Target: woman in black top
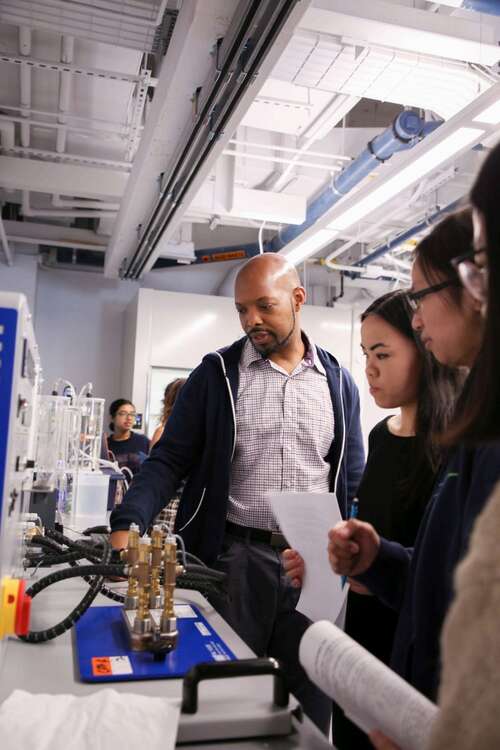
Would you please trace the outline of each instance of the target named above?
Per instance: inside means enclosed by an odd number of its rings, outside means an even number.
[[[109,426],[112,434],[107,439],[108,449],[121,468],[128,468],[132,474],[136,474],[139,470],[142,463],[149,453],[149,440],[145,435],[133,432],[132,428],[136,419],[136,410],[131,401],[124,399],[116,399],[110,406],[109,411],[112,421]]]
[[[370,433],[367,463],[358,492],[358,517],[371,523],[379,533],[406,546],[413,546],[421,519],[430,496],[440,459],[438,451],[431,441],[431,435],[445,426],[454,403],[460,378],[453,370],[437,364],[414,334],[411,324],[411,311],[405,294],[400,291],[387,294],[374,302],[362,315],[361,344],[366,361],[366,375],[374,401],[382,408],[399,409],[399,413],[382,420]],[[389,663],[398,614],[382,603],[359,584],[351,581],[346,614],[346,632],[385,663]],[[333,715],[333,736],[338,750],[361,750],[372,747],[368,737],[346,718],[342,710],[334,704]]]
[[[362,316],[361,338],[363,352],[366,358],[366,374],[372,395],[379,407],[399,409],[399,413],[380,422],[370,433],[368,460],[358,492],[358,515],[361,520],[368,521],[381,533],[405,545],[412,546],[439,467],[440,453],[430,438],[444,429],[452,412],[462,378],[454,369],[438,364],[414,334],[411,323],[412,314],[405,292],[399,291],[386,294],[371,305]],[[346,631],[382,661],[389,662],[398,617],[374,597],[359,583],[350,580],[346,620]],[[334,743],[338,750],[361,750],[372,747],[368,737],[348,720],[341,709],[334,704],[332,722]],[[294,585],[300,585],[303,575],[303,561],[295,549],[283,552],[284,567]],[[470,216],[463,240],[472,238]]]

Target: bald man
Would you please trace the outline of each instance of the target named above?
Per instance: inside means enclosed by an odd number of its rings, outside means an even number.
[[[269,253],[252,258],[240,269],[235,282],[235,304],[245,336],[223,350],[207,354],[182,389],[161,438],[145,462],[122,503],[111,515],[112,540],[114,547],[126,546],[129,523],[136,522],[143,533],[174,493],[182,480],[186,480],[175,525],[189,551],[228,574],[229,602],[213,602],[222,615],[258,656],[273,656],[284,662],[290,687],[310,717],[326,732],[329,724],[331,702],[307,679],[298,661],[298,644],[310,622],[295,609],[299,594],[283,572],[280,555],[286,544],[266,501],[267,492],[336,492],[343,517],[357,489],[365,462],[359,420],[359,396],[351,377],[332,355],[316,346],[301,328],[300,313],[307,296],[296,271],[282,256]]]

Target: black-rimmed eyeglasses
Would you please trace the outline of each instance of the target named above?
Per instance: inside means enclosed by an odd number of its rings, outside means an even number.
[[[414,292],[409,291],[406,295],[410,306],[413,312],[417,312],[419,308],[422,299],[430,294],[436,293],[451,286],[458,286],[459,282],[456,280],[448,280],[427,287],[421,290]]]

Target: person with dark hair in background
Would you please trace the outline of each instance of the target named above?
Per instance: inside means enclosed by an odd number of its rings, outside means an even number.
[[[165,425],[173,409],[175,402],[182,387],[186,383],[186,378],[177,378],[167,384],[167,385],[164,391],[164,396],[162,401],[163,407],[159,425],[156,428],[151,440],[150,446],[151,450],[155,444],[159,441],[163,433]]]
[[[145,435],[137,433],[132,430],[136,420],[136,409],[132,402],[126,399],[117,399],[110,404],[109,411],[112,421],[109,425],[111,433],[107,438],[108,449],[122,470],[125,466],[134,475],[138,472],[142,463],[149,453],[149,440]]]
[[[491,396],[483,387],[492,374],[487,372],[487,356],[483,342],[484,330],[481,314],[482,302],[462,286],[453,260],[462,249],[454,240],[457,228],[450,225],[464,221],[464,213],[446,218],[418,245],[412,273],[412,290],[408,296],[413,309],[413,325],[425,346],[443,363],[464,366],[470,370],[451,423],[441,440],[449,449],[448,459],[439,475],[434,492],[421,524],[414,550],[381,537],[370,523],[354,520],[343,522],[329,532],[329,554],[334,572],[355,577],[385,602],[400,611],[390,666],[427,697],[436,700],[440,678],[441,660],[439,641],[444,619],[452,599],[454,569],[467,551],[472,527],[500,476],[500,442],[485,443],[488,433],[483,429],[480,442],[474,420],[466,420],[467,414],[480,413],[479,418],[487,422],[490,418],[483,406]],[[471,400],[471,393],[483,404]],[[498,395],[498,380],[494,391]]]

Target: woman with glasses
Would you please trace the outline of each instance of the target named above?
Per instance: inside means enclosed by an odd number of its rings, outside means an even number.
[[[472,223],[470,210],[465,210],[446,218],[426,237],[417,245],[412,272],[412,289],[408,296],[413,313],[413,325],[426,349],[432,352],[438,361],[450,366],[471,368],[481,347],[483,327],[480,303],[463,289],[457,270],[452,261],[455,256],[469,253],[472,245]]]
[[[495,443],[473,447],[474,433],[464,430],[457,432],[477,374],[482,368],[482,349],[481,301],[462,288],[456,268],[451,263],[452,258],[470,249],[471,234],[466,242],[450,244],[450,223],[454,223],[454,229],[464,228],[465,215],[447,217],[416,249],[410,298],[414,309],[413,324],[425,346],[444,364],[472,368],[457,405],[453,422],[443,439],[448,447],[449,456],[438,477],[433,494],[421,524],[414,549],[409,549],[381,537],[370,524],[354,520],[343,522],[329,532],[329,556],[334,572],[355,577],[388,605],[400,612],[391,659],[391,667],[430,699],[435,700],[439,683],[441,658],[439,640],[443,622],[453,594],[453,570],[467,551],[471,529],[500,475],[500,445]]]
[[[379,533],[407,546],[413,545],[429,498],[441,459],[441,452],[432,439],[434,433],[443,430],[448,423],[461,381],[455,370],[441,366],[423,346],[412,328],[412,316],[406,295],[402,290],[385,294],[370,305],[361,315],[361,345],[365,363],[365,372],[372,396],[379,407],[398,411],[375,426],[370,434],[367,463],[358,491],[358,517],[373,524]],[[348,596],[345,630],[350,636],[385,663],[389,663],[398,614],[352,582]],[[371,747],[368,736],[350,722],[339,707],[333,705],[333,741],[338,750],[361,749]],[[294,558],[290,550],[284,557],[285,570]]]
[[[111,433],[107,439],[108,449],[111,453],[113,459],[117,461],[121,469],[126,468],[134,475],[138,472],[142,463],[149,453],[149,441],[146,436],[132,431],[136,421],[136,409],[132,402],[126,399],[117,399],[110,404],[109,411],[112,420],[109,426]]]
[[[443,668],[439,695],[440,713],[433,729],[429,750],[452,747],[458,750],[500,747],[500,523],[500,483],[495,490],[475,524],[468,555],[458,568],[455,578],[456,597],[451,607],[443,629],[442,648]],[[474,246],[468,255],[456,258],[454,264],[466,289],[481,303],[486,322],[484,340],[474,379],[470,386],[468,399],[453,438],[470,437],[477,442],[500,440],[500,214],[498,203],[500,191],[500,144],[494,148],[485,161],[471,192],[474,229]]]
[[[428,750],[451,748],[455,750],[473,750],[500,747],[500,629],[499,624],[500,602],[500,484],[498,484],[475,524],[466,558],[460,563],[455,576],[455,599],[449,610],[443,629],[441,652],[443,666],[439,694],[440,711],[434,724]],[[472,189],[471,200],[473,209],[474,239],[473,247],[452,261],[465,288],[480,304],[486,322],[483,344],[468,385],[460,415],[448,437],[450,441],[467,440],[483,444],[500,439],[500,357],[498,343],[500,339],[500,213],[498,209],[498,196],[500,192],[500,143],[488,156]],[[390,740],[378,734],[373,743],[380,750],[399,750]]]

